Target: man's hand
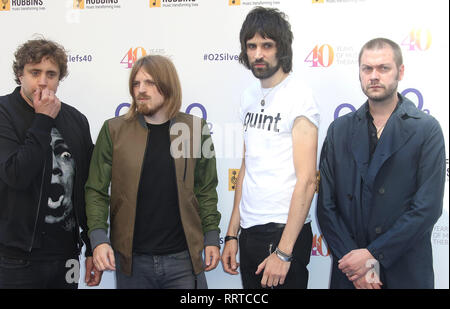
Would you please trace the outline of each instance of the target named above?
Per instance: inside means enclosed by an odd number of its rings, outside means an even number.
[[[382,284],[379,279],[377,274],[375,272],[369,271],[363,276],[353,281],[353,283],[356,289],[381,289]]]
[[[238,241],[236,240],[231,240],[226,242],[225,241],[225,246],[223,250],[221,259],[224,271],[230,274],[235,275],[240,274],[237,270],[239,266],[239,264],[236,260],[236,256],[238,251]]]
[[[216,246],[206,246],[205,249],[205,262],[206,266],[205,271],[209,271],[215,269],[217,266],[219,262],[220,258],[220,251],[218,247]]]
[[[115,271],[115,260],[114,253],[110,245],[106,243],[104,243],[99,245],[94,249],[93,256],[93,262],[97,270],[102,271],[107,270],[111,270]]]
[[[370,260],[375,260],[371,253],[366,249],[356,249],[358,250],[353,250],[347,254],[340,260],[338,262],[338,267],[347,277],[350,281],[354,281],[360,278],[366,274],[372,267],[372,263],[370,263]]]
[[[100,282],[102,277],[103,272],[102,271],[98,271],[94,265],[92,256],[86,257],[85,264],[86,271],[85,276],[85,283],[89,286],[95,286],[99,285]]]
[[[56,118],[59,112],[61,107],[61,103],[56,96],[54,92],[46,88],[42,90],[38,87],[33,94],[33,105],[35,113],[39,113],[44,114],[54,119]]]
[[[264,270],[263,277],[261,283],[262,287],[275,287],[284,284],[286,276],[290,268],[291,262],[286,262],[277,257],[275,253],[273,253],[268,257],[259,265],[255,274],[258,275]]]

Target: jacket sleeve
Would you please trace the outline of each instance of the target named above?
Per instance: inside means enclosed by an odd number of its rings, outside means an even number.
[[[41,114],[36,114],[30,128],[27,130],[25,140],[21,142],[15,132],[15,129],[8,118],[4,115],[0,113],[0,179],[7,185],[17,190],[22,190],[27,188],[42,170],[47,152],[50,146],[51,138],[50,134],[54,121],[51,117]]]
[[[208,126],[202,118],[202,136],[201,143],[202,147],[201,152],[201,157],[197,160],[194,175],[194,193],[199,203],[199,211],[202,224],[202,228],[205,235],[205,246],[213,245],[220,247],[219,242],[219,235],[220,231],[219,226],[221,215],[217,209],[218,196],[217,195],[216,188],[218,183],[216,167],[216,161],[214,147]]]
[[[427,231],[431,230],[433,226],[437,221],[442,213],[445,182],[445,168],[446,164],[445,153],[445,146],[443,134],[438,122],[433,118],[427,135],[421,149],[417,172],[417,181],[416,185],[417,189],[407,210],[402,214],[388,230],[373,241],[367,248],[371,253],[383,266],[387,268],[391,265],[422,237]],[[423,130],[428,131],[425,127]]]
[[[84,130],[85,134],[84,137],[84,141],[86,148],[83,150],[86,150],[84,160],[86,160],[84,166],[86,167],[86,171],[83,172],[84,177],[83,182],[83,186],[87,180],[87,177],[91,158],[94,145],[93,144],[91,136],[90,131],[89,123],[86,117],[82,114],[82,121],[84,125]],[[82,217],[84,219],[80,221],[81,231],[81,237],[83,241],[86,246],[85,257],[92,256],[92,249],[90,241],[88,235],[88,231],[86,215],[85,212]],[[85,210],[85,199],[83,194],[84,201],[83,208]]]
[[[320,175],[320,180],[317,207],[317,217],[319,225],[328,246],[331,250],[334,256],[340,259],[350,251],[359,248],[352,237],[345,221],[341,216],[335,190],[335,185],[336,177],[334,168],[337,163],[335,158],[333,142],[333,127],[331,124],[322,148],[319,165]]]
[[[88,179],[85,188],[86,209],[88,232],[90,238],[92,249],[102,243],[110,243],[107,233],[109,226],[107,222],[109,213],[109,202],[110,204],[109,188],[111,180],[112,154],[112,145],[107,120],[101,129],[94,148],[91,160]]]

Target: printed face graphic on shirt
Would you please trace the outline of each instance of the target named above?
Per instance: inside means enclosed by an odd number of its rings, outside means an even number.
[[[51,134],[52,160],[52,171],[51,182],[49,191],[48,206],[48,213],[45,217],[45,222],[49,224],[59,223],[62,224],[63,229],[67,231],[72,229],[75,225],[73,217],[69,216],[73,208],[72,201],[72,196],[75,168],[75,163],[68,147],[64,141],[61,135],[56,128],[52,128]]]

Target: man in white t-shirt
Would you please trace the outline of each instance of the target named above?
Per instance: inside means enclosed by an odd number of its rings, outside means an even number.
[[[235,192],[234,206],[227,233],[222,258],[224,270],[231,274],[238,274],[237,269],[240,265],[243,288],[277,287],[286,288],[307,288],[308,272],[306,267],[309,262],[312,243],[312,233],[308,214],[316,187],[316,165],[319,113],[311,92],[292,72],[292,33],[285,15],[276,9],[257,7],[248,14],[240,33],[241,48],[240,61],[259,79],[243,93],[241,100],[240,117],[243,122],[244,140],[244,154]],[[236,261],[239,230],[240,263]]]

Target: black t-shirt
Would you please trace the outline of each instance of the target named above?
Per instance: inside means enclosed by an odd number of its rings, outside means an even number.
[[[161,255],[180,252],[187,249],[187,244],[180,216],[179,210],[177,186],[174,162],[170,152],[170,141],[169,128],[170,120],[165,123],[159,125],[147,124],[149,131],[146,150],[141,174],[138,194],[133,244],[133,252],[154,255]]]

